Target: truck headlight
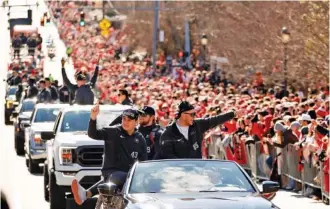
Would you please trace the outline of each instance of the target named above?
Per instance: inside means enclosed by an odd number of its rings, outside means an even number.
[[[60,164],[63,165],[70,165],[73,163],[73,159],[74,149],[76,148],[70,147],[60,147],[59,152]]]
[[[34,142],[35,146],[42,146],[43,144],[43,142],[41,138],[41,134],[39,133],[35,133],[33,137]]]

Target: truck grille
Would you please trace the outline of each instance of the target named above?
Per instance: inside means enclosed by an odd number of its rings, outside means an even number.
[[[100,167],[102,166],[103,158],[103,147],[102,145],[100,146],[86,146],[78,147],[76,150],[77,158],[77,162],[80,166],[89,167]]]

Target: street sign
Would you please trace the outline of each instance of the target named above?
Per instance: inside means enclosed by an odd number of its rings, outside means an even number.
[[[107,30],[101,30],[101,35],[104,37],[109,37],[109,31]]]
[[[99,28],[102,30],[106,30],[110,28],[111,26],[111,22],[109,20],[105,19],[104,19],[100,21],[99,24]]]
[[[159,31],[159,40],[160,42],[164,42],[165,39],[165,35],[163,30]]]

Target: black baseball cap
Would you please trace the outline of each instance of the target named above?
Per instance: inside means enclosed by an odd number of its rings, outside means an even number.
[[[180,103],[178,109],[178,111],[176,115],[176,119],[180,118],[182,113],[190,110],[194,110],[195,109],[193,105],[192,105],[188,102],[186,101],[184,101]]]
[[[153,116],[156,114],[154,108],[153,108],[149,106],[144,106],[140,111],[141,115],[142,114]]]
[[[77,77],[76,77],[78,81],[85,80],[86,80],[86,76],[82,74],[78,74]]]
[[[137,120],[139,115],[139,111],[135,109],[126,109],[128,110],[124,110],[122,115],[123,117],[126,116],[131,119],[133,120]]]

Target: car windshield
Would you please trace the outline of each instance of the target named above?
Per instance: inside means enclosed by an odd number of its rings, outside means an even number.
[[[34,108],[36,103],[34,102],[36,101],[24,101],[22,105],[22,107],[20,111],[21,112],[32,112]]]
[[[37,123],[44,122],[55,122],[57,116],[59,112],[60,108],[41,108],[36,111],[36,115],[33,122]]]
[[[129,193],[176,193],[199,192],[256,192],[256,191],[249,181],[247,176],[242,172],[236,164],[232,162],[210,161],[199,161],[179,160],[177,161],[160,161],[140,163],[136,166],[129,189]]]
[[[66,112],[63,118],[63,123],[62,121],[60,132],[79,132],[83,131],[83,132],[87,131],[90,118],[90,111],[84,110],[81,110],[77,111],[70,111]],[[100,112],[97,118],[97,128],[100,129],[104,127],[108,127],[111,122],[117,117],[118,117],[120,113],[111,111],[100,110]]]
[[[10,95],[15,95],[17,90],[19,89],[16,87],[10,87],[7,93],[8,97]]]

